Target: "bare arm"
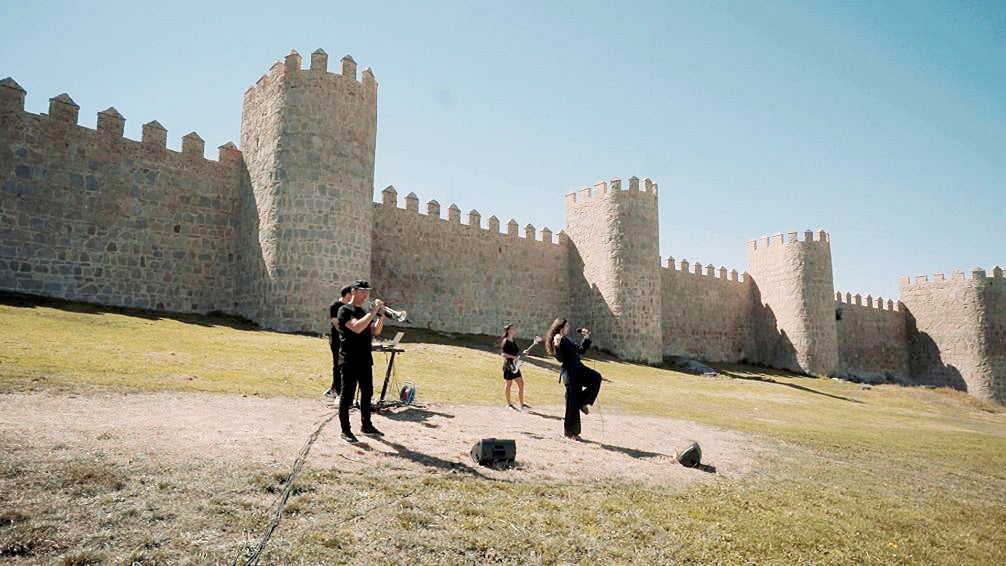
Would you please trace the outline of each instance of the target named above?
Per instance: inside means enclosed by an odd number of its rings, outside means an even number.
[[[385,320],[385,316],[382,310],[382,312],[377,318],[374,324],[374,328],[373,335],[381,335],[383,330]]]
[[[352,319],[346,323],[346,327],[353,331],[355,333],[359,334],[366,330],[378,315],[377,314],[383,306],[383,301],[379,300],[375,300],[371,306],[370,311],[362,317]],[[381,327],[383,330],[383,323],[381,323]],[[377,331],[378,335],[381,331]]]
[[[369,312],[360,318],[354,318],[347,322],[345,326],[355,333],[359,334],[366,330],[368,326],[374,318],[374,312]]]

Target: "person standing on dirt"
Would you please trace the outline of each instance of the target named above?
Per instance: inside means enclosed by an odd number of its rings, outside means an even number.
[[[338,327],[337,317],[339,309],[351,301],[352,286],[347,285],[340,290],[340,299],[334,302],[330,307],[331,334],[330,335],[330,347],[333,359],[332,370],[333,379],[330,388],[325,392],[325,396],[335,399],[339,397],[341,389],[341,375],[339,361],[339,357],[341,346],[341,339]]]
[[[501,338],[500,347],[503,360],[503,377],[505,384],[505,396],[508,407],[515,410],[526,410],[531,408],[524,403],[524,383],[520,369],[514,365],[521,353],[515,341],[517,330],[514,324],[506,324]],[[515,381],[518,386],[519,408],[511,402],[511,386]]]
[[[556,319],[551,325],[545,338],[545,345],[548,353],[554,355],[561,364],[560,380],[564,383],[566,390],[565,396],[566,404],[564,423],[564,433],[566,437],[578,441],[582,441],[580,434],[581,429],[579,412],[589,414],[589,408],[596,399],[601,385],[602,377],[597,371],[584,365],[579,357],[590,348],[591,343],[589,330],[584,328],[577,331],[583,338],[582,343],[578,345],[568,338],[570,326],[566,319]]]
[[[372,358],[372,339],[374,334],[380,335],[384,324],[383,301],[374,300],[368,312],[362,306],[369,297],[370,285],[366,280],[357,280],[351,285],[352,291],[350,303],[341,307],[338,312],[337,323],[341,338],[340,361],[342,381],[342,388],[339,405],[339,417],[342,430],[341,438],[350,444],[358,442],[350,427],[349,412],[358,385],[360,392],[361,432],[368,435],[382,436],[381,432],[374,427],[371,421],[371,402],[373,395]]]

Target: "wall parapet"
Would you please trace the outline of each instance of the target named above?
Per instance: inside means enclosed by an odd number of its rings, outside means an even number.
[[[614,178],[609,181],[599,180],[592,186],[585,186],[578,190],[566,193],[566,205],[580,204],[590,201],[591,199],[603,197],[615,194],[631,194],[646,195],[655,199],[658,193],[658,184],[647,178],[641,181],[633,175],[624,187],[621,179]]]
[[[125,151],[142,149],[144,157],[157,160],[164,159],[175,159],[196,160],[204,162],[211,167],[218,164],[230,164],[240,151],[231,141],[221,146],[216,160],[205,157],[204,152],[205,143],[194,131],[181,138],[179,151],[167,148],[167,129],[156,120],[152,120],[143,125],[141,140],[134,140],[124,137],[125,119],[113,106],[96,113],[96,127],[92,129],[78,124],[79,106],[65,93],[50,99],[50,112],[46,114],[36,114],[24,110],[23,97],[26,92],[11,78],[3,81],[1,91],[12,92],[22,96],[16,105],[6,109],[14,112],[21,120],[33,120],[41,125],[50,124],[58,124],[62,128],[70,127],[68,131],[94,142],[95,146],[101,142],[121,144]]]
[[[482,226],[482,214],[474,209],[467,213],[467,222],[462,222],[460,208],[455,204],[450,205],[447,218],[442,218],[440,203],[434,199],[427,202],[425,214],[419,210],[419,197],[411,191],[406,198],[404,208],[398,206],[397,191],[393,185],[384,189],[381,194],[382,201],[372,203],[375,210],[414,214],[419,217],[448,224],[455,224],[488,236],[512,239],[556,246],[563,245],[561,241],[554,241],[552,229],[543,227],[538,238],[539,231],[530,223],[525,225],[522,234],[518,222],[511,218],[506,225],[506,232],[501,232],[501,225],[497,216],[493,215],[488,218],[486,227]]]
[[[770,236],[763,236],[756,239],[752,239],[748,241],[748,247],[749,251],[759,251],[785,245],[796,244],[830,243],[830,236],[825,230],[805,230],[801,239],[798,232],[792,231],[785,233],[777,233]]]
[[[727,270],[725,266],[721,266],[717,269],[714,264],[703,265],[701,262],[690,263],[686,258],[677,263],[673,256],[669,256],[661,267],[662,271],[671,272],[699,277],[719,280],[731,283],[745,283],[750,276],[747,272],[739,272],[735,269]]]
[[[299,77],[318,78],[335,82],[342,82],[352,86],[368,97],[373,99],[377,89],[377,82],[370,66],[364,70],[361,78],[357,80],[357,64],[350,54],[345,56],[341,59],[341,73],[328,72],[328,55],[320,48],[312,52],[309,66],[304,69],[302,58],[296,50],[292,50],[283,60],[274,62],[267,73],[262,75],[255,84],[248,87],[245,92],[246,97],[253,95],[256,91],[273,86],[276,82],[293,80]]]
[[[903,310],[903,305],[900,301],[886,300],[879,296],[875,299],[870,293],[864,297],[860,294],[843,293],[836,290],[835,297],[836,304],[862,307],[866,309],[897,312]]]
[[[931,281],[928,275],[922,274],[917,275],[913,278],[906,276],[900,277],[900,285],[902,289],[926,287],[941,287],[949,285],[972,284],[976,281],[983,281],[989,284],[1006,285],[1002,267],[996,266],[989,272],[980,267],[975,267],[968,276],[962,270],[954,270],[949,279],[941,272],[936,272]]]

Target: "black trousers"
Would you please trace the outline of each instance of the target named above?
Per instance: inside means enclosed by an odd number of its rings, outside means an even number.
[[[367,428],[371,426],[371,401],[373,394],[372,366],[366,365],[343,365],[341,368],[342,388],[339,401],[339,419],[343,433],[351,432],[349,417],[349,412],[355,396],[357,385],[360,390],[360,406],[362,427]]]
[[[342,383],[341,376],[341,370],[339,364],[339,359],[340,345],[336,336],[335,340],[330,341],[330,347],[333,359],[333,367],[332,372],[333,378],[331,388],[337,395],[341,394]]]
[[[566,405],[564,423],[564,433],[568,436],[579,435],[581,430],[580,415],[580,408],[584,405],[592,405],[598,396],[602,378],[597,371],[585,366],[581,367],[571,372],[567,372],[564,377]]]

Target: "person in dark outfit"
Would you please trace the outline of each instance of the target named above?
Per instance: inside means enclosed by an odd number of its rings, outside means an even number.
[[[372,358],[372,336],[381,333],[384,325],[383,302],[379,300],[374,301],[369,311],[361,308],[369,296],[370,286],[366,280],[357,280],[352,285],[351,303],[340,307],[337,316],[337,325],[341,336],[340,361],[342,388],[339,405],[339,417],[342,430],[341,436],[346,442],[354,443],[358,442],[350,427],[349,412],[358,385],[360,389],[361,433],[382,437],[381,432],[374,427],[371,421],[371,402],[373,395]]]
[[[584,337],[582,343],[578,345],[568,338],[570,327],[566,319],[556,319],[550,327],[545,339],[546,350],[555,357],[561,364],[560,380],[564,383],[566,390],[565,396],[566,404],[564,423],[564,435],[574,440],[581,441],[580,433],[581,429],[579,412],[589,414],[589,408],[597,398],[603,377],[596,371],[582,364],[580,356],[588,350],[591,344],[589,329],[584,329],[580,332]]]
[[[511,409],[518,410],[524,410],[531,408],[524,403],[524,384],[522,375],[519,369],[514,373],[512,363],[517,359],[520,354],[520,350],[515,341],[517,330],[513,324],[507,324],[504,328],[503,337],[502,335],[500,346],[503,359],[503,378],[505,382],[505,397],[508,405]],[[518,393],[520,404],[520,408],[512,404],[511,399],[511,386],[515,381],[518,386]]]
[[[341,344],[341,339],[337,325],[337,321],[338,311],[341,307],[350,302],[351,298],[352,286],[344,286],[340,292],[340,299],[333,303],[330,307],[330,319],[331,323],[330,346],[333,359],[332,375],[333,375],[332,383],[329,389],[325,392],[325,396],[332,398],[336,398],[340,395],[341,387],[341,375],[339,363],[339,356]]]

